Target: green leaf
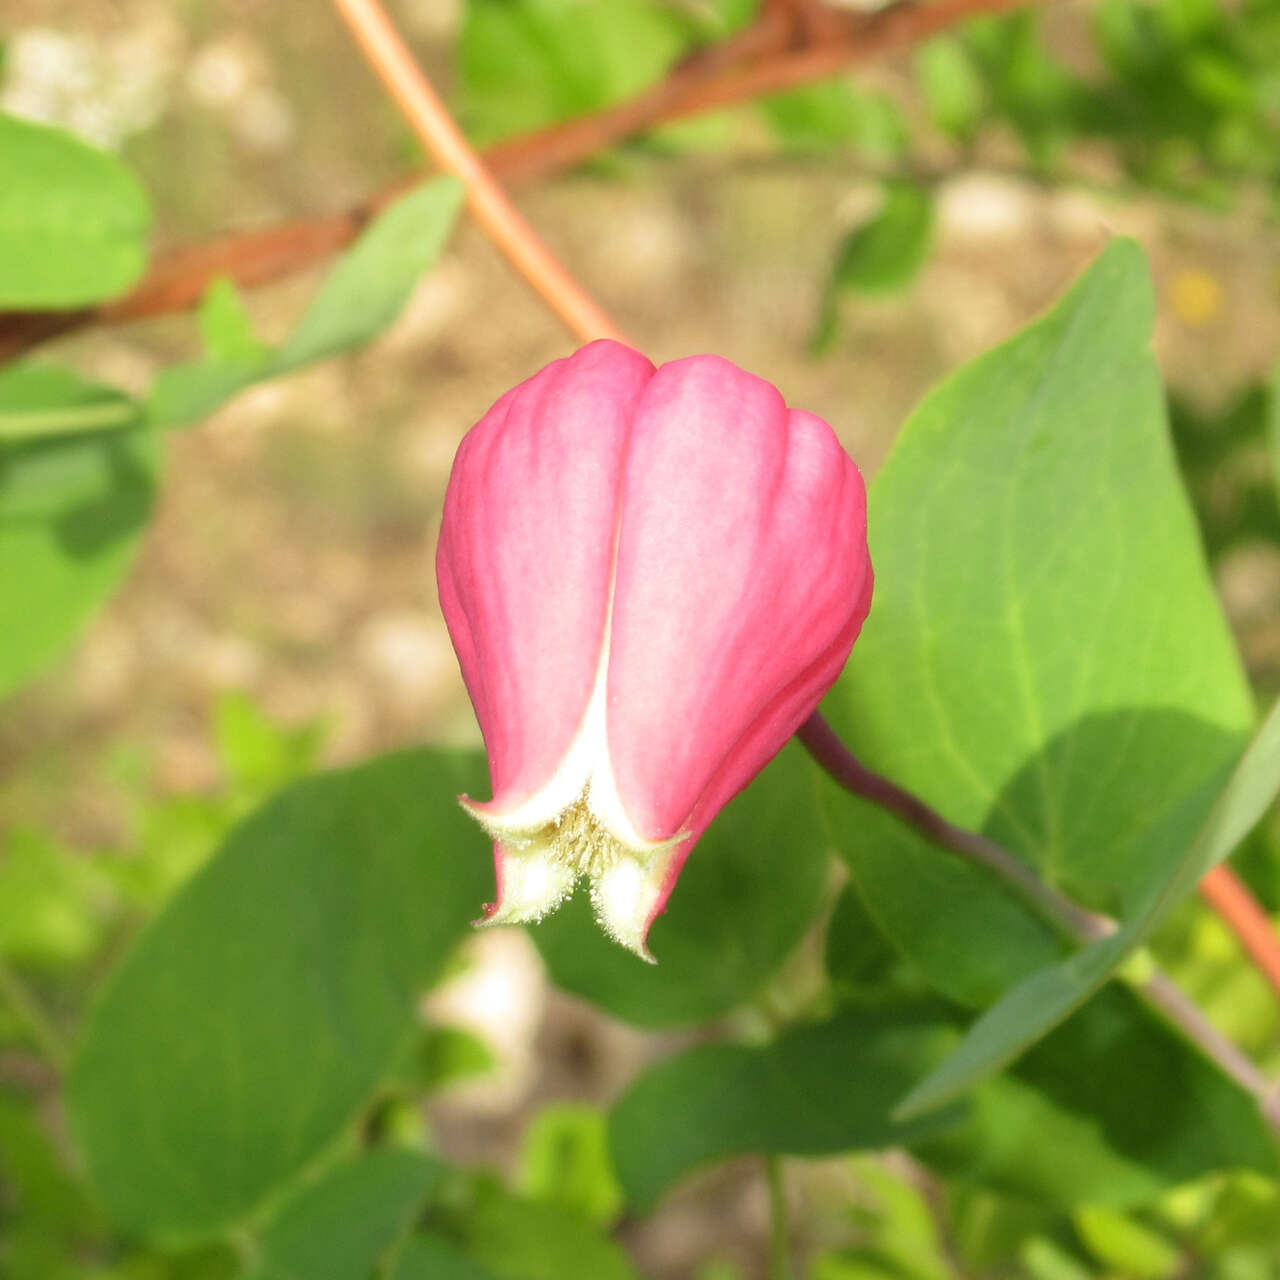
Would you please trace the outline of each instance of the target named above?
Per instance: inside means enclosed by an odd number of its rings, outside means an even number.
[[[592,1280],[640,1280],[622,1249],[602,1234],[584,1215],[552,1203],[528,1201],[511,1195],[497,1186],[485,1185],[458,1220],[467,1254],[499,1280],[564,1280],[568,1277],[588,1277]]]
[[[184,886],[139,938],[102,992],[78,1046],[67,1089],[68,1107],[89,1174],[110,1216],[126,1231],[193,1237],[235,1223],[327,1147],[363,1105],[412,1032],[416,997],[437,976],[484,895],[491,871],[473,823],[456,806],[455,795],[482,782],[482,766],[475,756],[423,750],[382,757],[361,767],[306,779],[283,792],[234,831],[212,861]]]
[[[704,1164],[747,1153],[813,1156],[899,1145],[951,1123],[957,1117],[951,1113],[903,1126],[888,1115],[901,1090],[950,1039],[949,1023],[930,1010],[877,1013],[851,1010],[823,1023],[791,1029],[763,1048],[726,1044],[697,1047],[643,1071],[616,1103],[610,1119],[610,1142],[617,1174],[629,1204],[642,1213],[651,1210],[664,1192],[680,1178]]]
[[[270,375],[289,371],[368,341],[394,321],[420,278],[439,256],[461,208],[465,188],[458,179],[446,175],[416,188],[387,207],[331,271],[314,300],[270,364]]]
[[[1053,310],[1017,337],[954,374],[916,410],[872,488],[869,524],[878,591],[854,659],[824,706],[838,731],[870,765],[917,793],[955,823],[984,832],[1030,862],[1049,882],[1096,908],[1128,914],[1189,844],[1213,801],[1215,780],[1239,753],[1252,718],[1249,694],[1199,548],[1195,526],[1174,467],[1149,339],[1153,305],[1145,264],[1135,243],[1117,240]],[[993,877],[931,846],[885,813],[826,787],[832,833],[873,919],[940,989],[964,1003],[983,1006],[1028,974],[1062,958],[1059,940]]]
[[[150,212],[144,191],[126,167],[115,157],[90,146],[64,130],[0,113],[0,307],[13,309],[74,308],[120,294],[138,278],[145,265]]]
[[[0,449],[10,440],[96,432],[135,425],[140,417],[138,406],[125,394],[110,386],[89,382],[58,366],[22,362],[0,371]]]
[[[370,341],[396,318],[423,273],[435,262],[455,222],[463,196],[462,184],[453,177],[442,177],[413,189],[383,210],[335,266],[288,339],[274,352],[255,337],[239,297],[227,280],[213,283],[201,309],[201,326],[207,349],[206,358],[169,367],[156,376],[145,408],[151,424],[171,429],[200,419],[249,386]]]
[[[1276,704],[1218,797],[1200,832],[1176,861],[1170,861],[1150,887],[1146,899],[1114,935],[1088,946],[1061,963],[1024,979],[975,1022],[959,1048],[901,1103],[902,1115],[916,1114],[947,1101],[1013,1059],[1092,995],[1131,951],[1149,938],[1174,905],[1191,892],[1206,872],[1227,857],[1269,809],[1280,788],[1280,706]]]
[[[411,1048],[409,1056],[396,1072],[396,1078],[416,1093],[437,1091],[461,1080],[473,1078],[491,1072],[497,1063],[490,1043],[473,1032],[459,1027],[441,1025],[424,1028],[420,1039]]]
[[[907,182],[886,183],[883,205],[869,221],[851,230],[839,249],[824,298],[819,325],[810,345],[815,354],[828,349],[836,334],[840,296],[849,293],[879,295],[903,289],[916,277],[927,258],[933,234],[934,203],[931,191]]]
[[[972,136],[980,120],[984,104],[984,95],[981,80],[962,44],[954,37],[942,35],[930,39],[919,47],[914,56],[914,70],[931,119],[942,132],[952,138],[964,140]]]
[[[458,50],[463,118],[472,141],[485,143],[599,109],[630,96],[662,76],[689,45],[691,27],[674,8],[646,0],[609,0],[609,4],[583,3],[578,0],[470,0]]]
[[[84,382],[61,369],[36,365],[17,365],[0,371],[0,419],[44,414],[45,435],[31,439],[0,442],[0,697],[10,692],[57,657],[125,573],[151,508],[158,467],[157,443],[149,433],[137,430],[97,431],[106,423],[87,421],[92,416],[132,414],[132,406],[113,390]],[[65,416],[60,427],[52,426],[51,415],[82,415],[74,427]]]
[[[1098,1261],[1134,1280],[1168,1280],[1184,1273],[1184,1260],[1179,1250],[1169,1241],[1149,1228],[1113,1210],[1097,1206],[1080,1208],[1074,1215],[1074,1225],[1085,1245]]]
[[[416,1152],[395,1146],[379,1149],[341,1163],[298,1191],[283,1205],[262,1234],[259,1244],[260,1261],[247,1280],[368,1280],[373,1267],[408,1225],[442,1173],[442,1165]]]
[[[251,364],[264,357],[270,348],[256,336],[245,304],[233,281],[226,277],[219,277],[208,287],[198,312],[198,321],[207,356],[214,362]]]
[[[389,1280],[497,1280],[493,1272],[470,1259],[447,1240],[435,1235],[417,1235],[409,1241],[389,1275]]]
[[[531,1121],[525,1133],[521,1157],[520,1190],[533,1200],[548,1201],[576,1211],[600,1227],[607,1227],[614,1221],[622,1205],[622,1195],[614,1174],[608,1150],[605,1114],[597,1108],[584,1104],[563,1103],[546,1106]]]
[[[824,958],[828,975],[836,986],[852,992],[883,980],[899,959],[898,954],[868,915],[852,885],[846,885],[838,898],[827,927],[825,954]]]
[[[104,887],[85,859],[69,852],[45,834],[17,827],[0,840],[0,956],[38,964],[70,964],[86,960],[101,940],[103,925],[95,899],[101,896]]]
[[[851,144],[859,129],[860,97],[852,85],[844,80],[835,79],[795,88],[760,99],[759,106],[781,143],[796,150],[820,150],[835,146]]]
[[[658,1027],[702,1020],[736,1007],[757,991],[799,942],[821,907],[828,869],[827,842],[813,796],[813,769],[799,746],[789,745],[749,788],[726,807],[699,842],[683,870],[665,913],[655,921],[648,942],[659,963],[648,965],[607,938],[593,918],[585,895],[580,893],[531,931],[555,984],[636,1025]]]

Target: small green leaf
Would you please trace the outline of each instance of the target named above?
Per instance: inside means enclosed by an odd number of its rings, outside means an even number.
[[[0,448],[9,440],[110,431],[136,424],[140,418],[139,407],[127,396],[113,387],[83,380],[68,370],[52,365],[20,363],[0,371]]]
[[[384,209],[331,272],[292,333],[270,363],[270,375],[286,372],[371,340],[394,320],[422,275],[436,261],[455,222],[463,201],[464,185],[456,178],[445,176],[419,186]]]
[[[74,308],[121,294],[139,277],[145,265],[150,212],[144,191],[128,169],[115,157],[88,145],[65,130],[0,113],[0,307],[15,309]]]
[[[221,276],[209,286],[199,308],[198,321],[207,356],[211,361],[234,364],[253,364],[265,356],[270,348],[254,333],[251,320],[242,298],[233,281]]]
[[[437,1162],[406,1148],[386,1147],[340,1163],[294,1193],[278,1211],[261,1235],[258,1252],[260,1261],[245,1280],[367,1280],[376,1263],[408,1225],[444,1171]]]
[[[585,1216],[556,1204],[520,1199],[493,1185],[480,1186],[476,1199],[460,1216],[456,1225],[461,1232],[466,1253],[499,1280],[565,1280],[569,1277],[597,1280],[640,1280],[622,1249],[602,1233]]]
[[[485,1074],[496,1066],[495,1054],[488,1042],[469,1030],[453,1026],[441,1025],[426,1028],[407,1061],[397,1072],[397,1078],[415,1091],[430,1092],[444,1088],[451,1084]]]
[[[623,1203],[609,1156],[605,1114],[597,1108],[583,1104],[563,1103],[546,1106],[536,1114],[526,1130],[521,1157],[520,1191],[531,1199],[554,1203],[577,1212],[602,1228],[612,1225]]]
[[[730,803],[702,837],[683,870],[665,912],[654,922],[648,943],[659,963],[648,965],[607,938],[593,918],[585,894],[580,893],[531,931],[555,984],[638,1026],[665,1026],[698,1021],[738,1006],[758,990],[799,942],[821,906],[829,865],[827,842],[813,796],[814,770],[802,750],[792,743],[745,792]]]
[[[38,964],[68,964],[85,961],[100,942],[104,921],[100,918],[99,903],[104,886],[84,858],[73,855],[43,833],[15,827],[0,842],[0,956]]]
[[[718,1044],[691,1049],[644,1071],[616,1103],[610,1118],[610,1142],[618,1177],[629,1204],[642,1212],[649,1212],[667,1189],[686,1174],[707,1163],[746,1153],[812,1156],[901,1145],[955,1121],[953,1113],[903,1127],[888,1115],[899,1090],[950,1040],[949,1023],[930,1010],[889,1013],[846,1011],[823,1023],[791,1029],[765,1047]]]
[[[933,234],[934,203],[931,191],[909,183],[886,183],[883,205],[870,220],[853,229],[845,238],[839,250],[824,297],[821,318],[810,347],[817,354],[828,349],[836,334],[840,298],[847,293],[878,295],[904,289],[916,277],[927,258]]]
[[[396,318],[420,278],[439,256],[462,203],[463,186],[453,177],[443,177],[416,187],[383,210],[336,265],[288,339],[274,352],[256,338],[236,292],[228,281],[214,281],[201,308],[201,325],[207,349],[205,358],[162,369],[153,383],[146,406],[146,419],[155,426],[173,428],[200,420],[248,387],[371,340]]]
[[[609,0],[609,4],[583,3],[578,0],[470,0],[458,50],[463,119],[473,140],[482,144],[602,108],[634,94],[662,76],[686,49],[692,36],[691,23],[675,8],[642,0]]]
[[[937,127],[949,137],[963,140],[971,137],[980,119],[984,103],[984,95],[981,80],[961,42],[951,36],[940,35],[919,46],[914,58],[915,73],[931,118]]]
[[[101,993],[80,1040],[67,1087],[67,1103],[90,1177],[111,1217],[122,1229],[169,1237],[208,1234],[239,1220],[319,1154],[356,1115],[413,1031],[416,997],[433,981],[482,900],[490,870],[474,825],[459,809],[454,796],[481,783],[483,766],[475,756],[423,750],[384,757],[354,769],[309,778],[289,788],[234,830],[218,854],[178,893],[139,938]]]
[[[1085,1245],[1098,1261],[1134,1280],[1169,1280],[1184,1273],[1183,1259],[1179,1250],[1169,1241],[1149,1228],[1113,1210],[1097,1206],[1080,1208],[1074,1215],[1074,1225]]]
[[[45,434],[22,440],[0,440],[0,698],[11,691],[56,658],[125,573],[150,512],[158,465],[156,442],[149,433],[133,429],[102,431],[103,426],[118,427],[136,418],[134,407],[114,390],[87,383],[64,370],[42,365],[17,365],[0,371],[0,424],[22,419],[29,429],[38,417]]]

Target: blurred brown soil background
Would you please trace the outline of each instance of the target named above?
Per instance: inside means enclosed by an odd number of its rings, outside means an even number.
[[[204,424],[171,437],[159,510],[127,586],[58,666],[0,713],[0,820],[42,824],[84,848],[127,846],[137,789],[156,795],[206,791],[220,784],[210,713],[221,692],[244,689],[277,721],[327,725],[325,760],[336,764],[423,740],[474,741],[477,736],[436,601],[432,554],[443,489],[459,438],[504,389],[571,347],[558,325],[472,226],[464,226],[391,332],[363,352],[248,392]],[[1280,349],[1280,240],[1254,209],[1218,216],[1147,197],[1119,200],[1080,186],[1051,189],[1019,176],[1013,139],[986,138],[977,165],[942,181],[937,241],[926,270],[906,293],[877,301],[848,300],[835,350],[818,361],[805,352],[839,233],[874,206],[876,185],[848,158],[779,159],[749,123],[739,152],[631,156],[606,171],[579,172],[520,193],[521,207],[577,275],[654,360],[716,350],[776,383],[792,403],[824,415],[871,474],[912,406],[941,376],[1019,328],[1058,295],[1113,231],[1138,236],[1151,256],[1159,297],[1156,347],[1170,385],[1206,410],[1221,406],[1268,370]],[[418,162],[413,146],[326,6],[297,0],[6,0],[3,104],[52,115],[120,149],[142,175],[155,204],[157,246],[347,206]],[[442,1144],[462,1158],[506,1162],[529,1107],[548,1096],[607,1099],[662,1042],[627,1030],[544,988],[532,948],[518,933],[485,937],[473,971],[439,999],[459,1018],[486,1008],[507,1031],[499,1077],[447,1096],[434,1115]],[[691,1183],[633,1243],[653,1274],[679,1276],[718,1239],[745,1261],[765,1215],[764,1189],[746,1168]],[[1217,568],[1220,587],[1255,678],[1280,684],[1280,550],[1262,543],[1235,550]],[[71,338],[58,352],[87,371],[140,391],[158,368],[195,351],[194,323],[180,316]],[[450,84],[459,5],[441,0],[405,0],[391,7],[442,86]],[[321,276],[318,272],[252,294],[251,312],[266,337],[283,335]],[[913,104],[907,64],[887,63],[859,78]],[[796,1176],[814,1202],[848,1175],[835,1163]],[[1087,11],[1068,4],[1056,19],[1069,46]],[[1081,165],[1108,181],[1105,157],[1082,155]]]

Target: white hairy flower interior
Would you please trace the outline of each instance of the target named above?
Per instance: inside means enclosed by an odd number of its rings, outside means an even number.
[[[644,943],[647,926],[662,890],[671,852],[685,837],[683,833],[663,841],[649,841],[636,831],[620,800],[609,755],[606,725],[606,691],[611,623],[607,621],[591,696],[578,731],[558,770],[538,792],[507,813],[494,814],[462,802],[500,846],[502,857],[500,903],[486,923],[536,922],[559,905],[572,891],[579,877],[587,878],[595,914],[602,927],[621,944],[648,961],[653,959]]]

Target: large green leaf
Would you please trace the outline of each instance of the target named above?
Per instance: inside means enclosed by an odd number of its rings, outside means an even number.
[[[368,1280],[374,1266],[407,1226],[443,1170],[437,1162],[405,1148],[386,1147],[343,1162],[294,1194],[277,1213],[259,1239],[258,1262],[245,1280]]]
[[[918,408],[873,486],[870,525],[878,591],[849,668],[826,704],[837,728],[874,767],[919,793],[954,822],[984,831],[1032,863],[1047,880],[1094,906],[1124,914],[1138,906],[1190,842],[1213,800],[1214,783],[1242,747],[1253,714],[1240,666],[1210,584],[1168,443],[1159,384],[1149,348],[1152,302],[1145,265],[1136,244],[1117,240],[1051,312],[1019,336],[953,375]],[[825,792],[833,834],[873,918],[940,988],[965,1003],[986,1005],[1025,975],[1062,957],[1055,936],[995,879],[936,849],[886,815],[828,788]]]
[[[124,575],[151,509],[158,463],[157,443],[149,433],[135,429],[101,431],[136,418],[130,401],[112,389],[84,381],[60,369],[41,365],[15,365],[0,372],[0,435],[21,420],[36,438],[0,441],[0,697],[11,691],[54,659]]]
[[[203,418],[246,387],[367,342],[395,320],[421,276],[437,259],[457,218],[464,190],[457,179],[445,176],[414,188],[383,210],[336,265],[284,344],[274,352],[255,339],[230,282],[215,282],[202,308],[201,325],[207,351],[206,358],[166,368],[155,379],[146,408],[148,420],[156,426],[175,427]]]
[[[701,1020],[736,1007],[756,992],[798,943],[820,909],[828,872],[827,843],[814,800],[814,770],[798,747],[790,744],[748,789],[726,807],[699,842],[681,874],[666,911],[653,925],[649,942],[658,964],[648,965],[607,938],[593,918],[585,895],[580,894],[531,931],[556,984],[639,1026],[664,1026]]]
[[[618,1101],[610,1117],[610,1138],[617,1175],[630,1204],[640,1211],[648,1211],[674,1182],[701,1165],[744,1153],[816,1155],[897,1145],[945,1126],[957,1117],[945,1114],[901,1125],[889,1117],[902,1089],[951,1039],[950,1022],[933,1010],[883,1012],[844,1011],[828,1022],[792,1029],[766,1047],[721,1044],[699,1047],[657,1064],[640,1075]]]
[[[116,295],[133,283],[145,265],[150,213],[145,193],[130,172],[115,156],[93,148],[65,130],[0,113],[0,308],[73,308]]]
[[[980,1017],[957,1050],[902,1102],[902,1115],[916,1114],[948,1100],[1009,1061],[1083,1003],[1105,982],[1126,955],[1150,937],[1172,906],[1189,893],[1208,870],[1226,858],[1267,811],[1280,788],[1280,704],[1270,714],[1215,803],[1203,827],[1179,859],[1167,865],[1166,874],[1153,883],[1144,902],[1114,935],[1095,943],[1062,962],[1026,978]]]
[[[474,756],[422,750],[384,757],[355,769],[309,778],[287,789],[234,831],[220,851],[141,935],[100,996],[75,1055],[67,1093],[73,1125],[92,1181],[112,1218],[125,1229],[170,1236],[208,1233],[239,1219],[325,1148],[357,1112],[410,1035],[416,995],[435,977],[481,901],[491,872],[477,831],[453,797],[482,783],[483,768]]]

